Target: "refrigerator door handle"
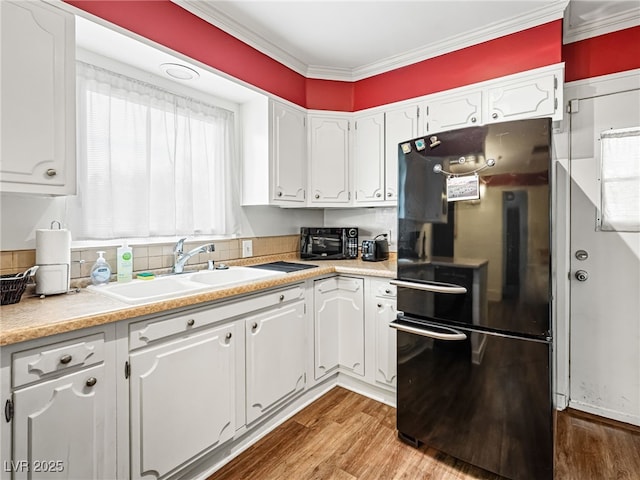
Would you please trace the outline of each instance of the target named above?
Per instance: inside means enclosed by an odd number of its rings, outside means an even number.
[[[467,290],[464,286],[450,285],[420,283],[397,280],[391,280],[390,284],[402,287],[432,292],[436,293],[459,294],[467,294]]]
[[[444,327],[437,327],[439,328],[451,331],[451,334],[444,333],[412,327],[397,323],[393,321],[388,326],[404,332],[414,334],[439,340],[452,341],[459,341],[467,339],[467,335],[456,330]]]

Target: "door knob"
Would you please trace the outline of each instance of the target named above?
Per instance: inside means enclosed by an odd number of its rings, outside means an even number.
[[[575,277],[578,281],[583,282],[587,280],[589,276],[588,277],[588,272],[587,272],[583,270],[579,270],[575,272]]]

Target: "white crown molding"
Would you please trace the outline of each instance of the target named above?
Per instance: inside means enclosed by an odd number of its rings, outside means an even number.
[[[186,10],[199,17],[307,78],[346,81],[356,81],[467,47],[563,18],[564,12],[570,0],[560,0],[508,21],[485,25],[448,39],[373,63],[352,69],[334,68],[326,66],[308,65],[271,42],[256,34],[210,4],[196,0],[170,0]]]
[[[574,27],[571,26],[569,21],[564,21],[563,34],[563,44],[571,43],[620,30],[633,27],[640,25],[640,5],[638,7],[622,12],[593,20],[584,22]],[[567,18],[571,18],[570,12],[571,8],[571,4],[569,4],[567,12]]]
[[[266,39],[247,28],[207,2],[203,2],[196,0],[171,0],[172,2],[236,38],[300,74],[306,77],[307,69],[307,65],[297,58]]]

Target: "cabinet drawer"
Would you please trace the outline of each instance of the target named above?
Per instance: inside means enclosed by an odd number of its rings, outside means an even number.
[[[104,334],[96,334],[89,336],[15,353],[12,358],[13,387],[17,387],[46,378],[54,374],[74,368],[87,367],[104,361],[105,351],[105,341]]]
[[[164,316],[131,324],[129,328],[129,346],[130,350],[147,346],[156,341],[178,334],[188,333],[200,327],[207,326],[266,308],[269,308],[295,300],[304,298],[304,290],[300,285],[282,290],[278,290],[237,300],[204,310],[200,310],[175,316]]]

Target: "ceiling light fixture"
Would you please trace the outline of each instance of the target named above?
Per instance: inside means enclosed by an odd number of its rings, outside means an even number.
[[[194,80],[200,77],[198,72],[191,68],[184,65],[172,63],[164,63],[160,65],[161,69],[165,74],[174,79],[185,81]]]

